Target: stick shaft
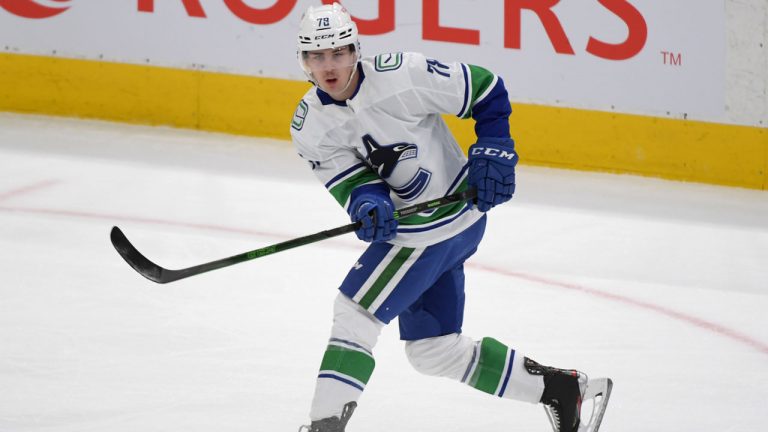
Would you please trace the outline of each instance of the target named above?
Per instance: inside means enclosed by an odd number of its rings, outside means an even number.
[[[355,231],[360,223],[352,223],[327,230],[228,257],[182,269],[174,270],[166,269],[149,260],[134,247],[118,227],[113,227],[110,235],[111,241],[116,250],[130,266],[144,277],[157,283],[167,283],[270,255],[290,249],[306,245]],[[396,219],[401,219],[413,214],[454,204],[472,199],[477,195],[475,189],[470,189],[433,200],[420,203],[397,210],[394,214]]]

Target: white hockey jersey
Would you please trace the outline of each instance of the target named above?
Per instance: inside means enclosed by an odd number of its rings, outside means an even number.
[[[316,175],[340,204],[347,210],[353,191],[360,186],[382,183],[386,185],[397,208],[437,198],[466,189],[466,158],[441,117],[441,113],[452,114],[462,118],[475,117],[477,136],[509,136],[508,118],[510,110],[506,91],[500,78],[483,68],[461,63],[443,63],[416,53],[391,53],[363,59],[358,66],[360,81],[355,94],[345,102],[334,101],[329,95],[316,87],[311,88],[299,103],[291,124],[292,140],[300,156],[308,161]],[[421,247],[436,243],[458,234],[482,217],[482,213],[464,203],[457,204],[403,218],[399,222],[398,235],[389,243],[410,247]]]

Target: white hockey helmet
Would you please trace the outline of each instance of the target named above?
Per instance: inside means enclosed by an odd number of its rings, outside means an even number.
[[[340,4],[335,2],[331,5],[324,5],[317,7],[310,6],[301,18],[297,40],[298,52],[298,58],[300,65],[311,81],[314,81],[304,61],[304,53],[309,51],[340,48],[350,45],[355,54],[356,61],[360,60],[360,52],[357,27],[347,10]]]

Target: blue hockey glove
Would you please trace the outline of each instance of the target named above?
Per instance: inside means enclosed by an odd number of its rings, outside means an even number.
[[[515,167],[518,161],[518,156],[514,149],[514,141],[510,138],[500,138],[480,137],[477,142],[468,149],[468,186],[477,188],[477,197],[475,203],[479,211],[486,212],[495,206],[510,200],[515,190]]]
[[[361,226],[356,230],[356,234],[359,239],[368,242],[384,242],[393,239],[397,232],[398,221],[394,217],[394,205],[388,196],[377,194],[361,194],[354,198],[350,205],[349,210],[352,222],[361,222]]]

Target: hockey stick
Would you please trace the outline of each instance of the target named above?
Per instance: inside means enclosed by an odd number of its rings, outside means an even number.
[[[113,245],[117,251],[130,266],[140,274],[151,281],[162,284],[168,283],[210,271],[240,263],[334,237],[355,231],[360,226],[357,222],[279,243],[229,257],[182,269],[174,270],[166,269],[152,262],[137,250],[118,227],[114,226],[111,231],[110,238]],[[400,219],[409,215],[476,198],[476,189],[470,189],[463,192],[458,192],[447,196],[400,209],[394,212],[394,218]]]

